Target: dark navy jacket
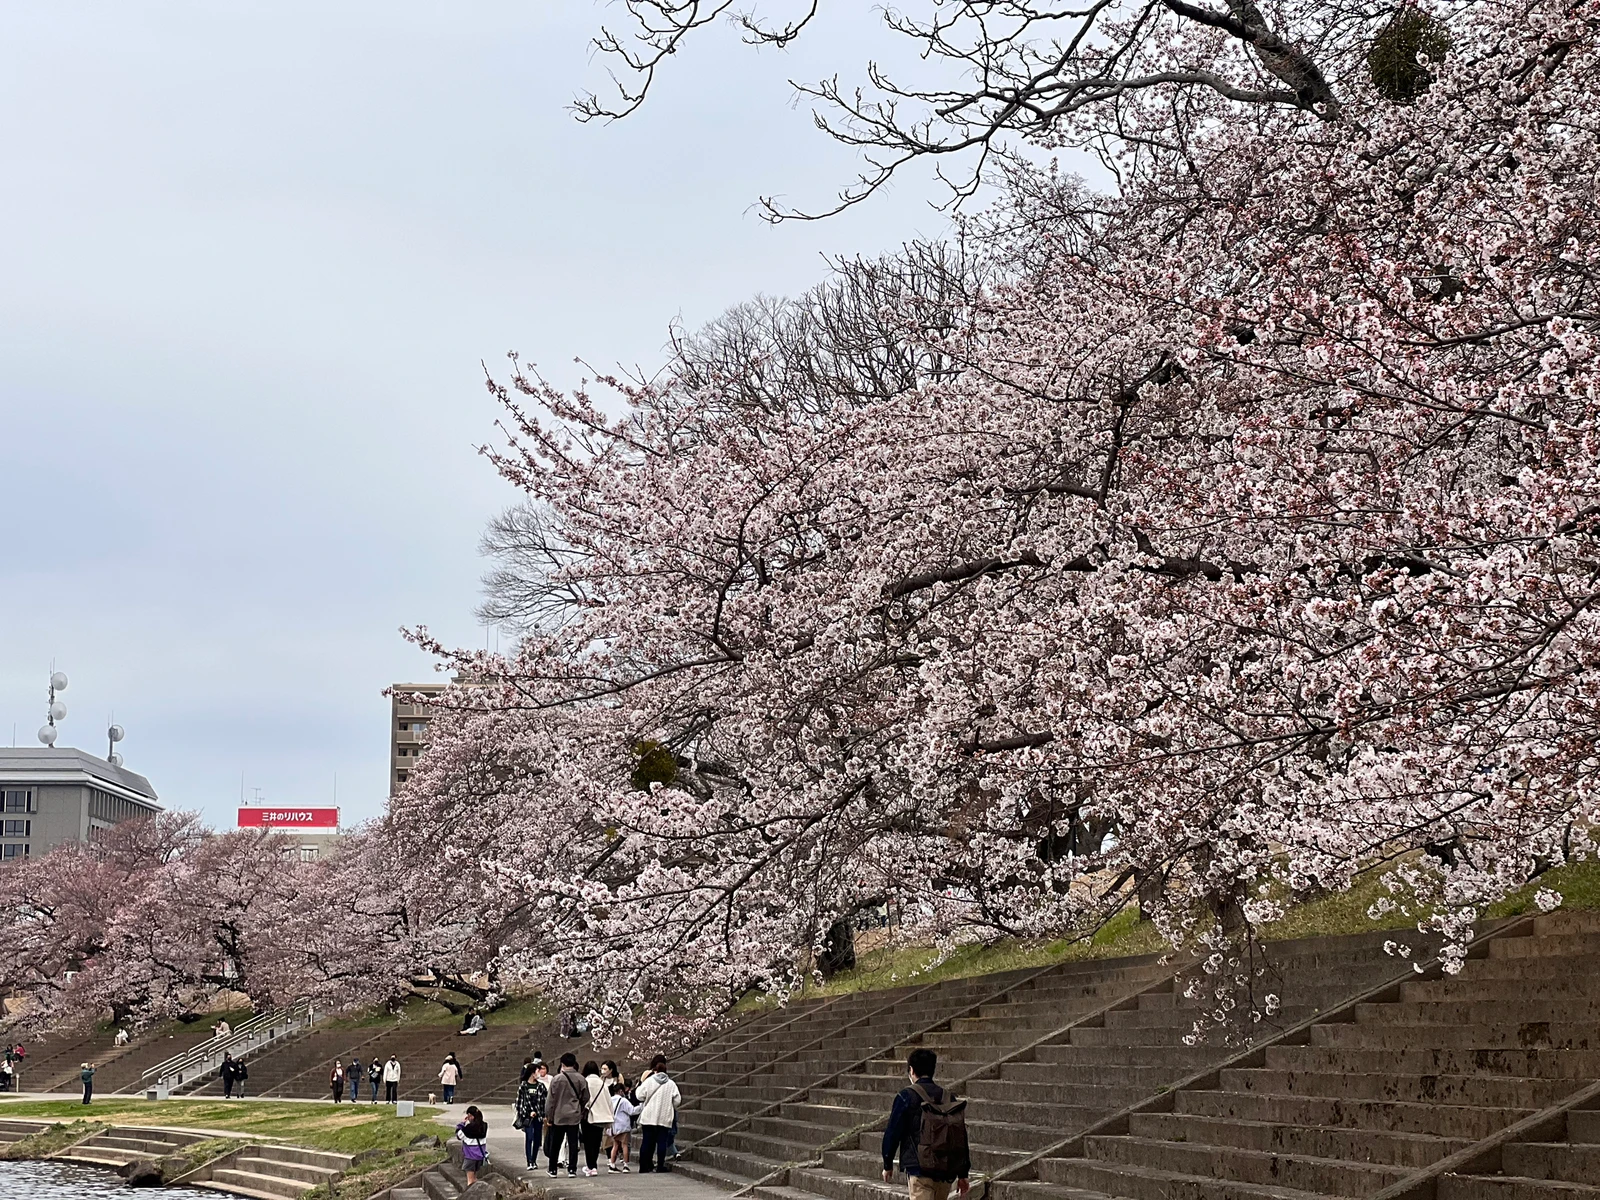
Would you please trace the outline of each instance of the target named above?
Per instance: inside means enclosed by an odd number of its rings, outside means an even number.
[[[970,1175],[970,1163],[964,1165],[964,1169],[954,1173],[939,1173],[923,1172],[919,1167],[917,1154],[922,1116],[922,1100],[909,1085],[896,1095],[882,1146],[883,1170],[892,1172],[897,1152],[903,1172],[910,1176],[924,1176],[942,1182],[950,1182]],[[935,1103],[944,1098],[943,1090],[931,1078],[922,1077],[917,1082]]]

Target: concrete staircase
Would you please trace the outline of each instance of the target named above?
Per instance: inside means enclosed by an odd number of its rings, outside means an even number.
[[[23,1140],[50,1127],[50,1122],[6,1119],[0,1121],[0,1145],[8,1144]]]
[[[368,1200],[453,1200],[467,1189],[465,1173],[460,1164],[452,1160],[437,1164],[421,1174],[420,1179],[405,1186],[398,1186],[379,1192]],[[521,1182],[498,1172],[492,1167],[479,1175],[479,1181],[497,1196],[525,1196],[529,1194]]]
[[[331,1096],[327,1080],[335,1058],[347,1064],[355,1054],[366,1068],[374,1056],[385,1061],[392,1052],[403,1064],[399,1098],[423,1101],[429,1092],[440,1093],[437,1074],[446,1053],[456,1052],[465,1074],[456,1096],[459,1103],[510,1103],[515,1097],[521,1060],[541,1045],[552,1064],[560,1052],[570,1049],[582,1056],[592,1054],[587,1039],[561,1041],[553,1028],[490,1024],[485,1033],[472,1037],[458,1036],[453,1026],[386,1023],[377,1025],[339,1028],[317,1027],[244,1055],[249,1071],[246,1095],[319,1099]],[[223,1087],[215,1072],[177,1090],[189,1096],[221,1096]],[[360,1103],[368,1103],[371,1090],[363,1077],[359,1095]]]
[[[1436,1182],[1435,1200],[1587,1200],[1600,1194],[1600,1112],[1591,1108],[1563,1113],[1560,1128],[1542,1131],[1535,1140],[1508,1143],[1500,1148],[1494,1161],[1478,1165],[1477,1171],[1445,1172]]]
[[[173,1154],[184,1146],[206,1139],[208,1135],[174,1130],[133,1126],[129,1127],[114,1127],[67,1148],[53,1157],[61,1160],[112,1168],[122,1168],[141,1161],[152,1161]]]
[[[1269,947],[1271,983],[1263,987],[1282,998],[1277,1013],[1257,1026],[1189,1044],[1200,1007],[1184,997],[1174,966],[1149,958],[1067,964],[1042,972],[1020,972],[840,999],[756,1021],[704,1045],[676,1076],[688,1100],[680,1116],[680,1140],[690,1143],[676,1169],[728,1190],[753,1187],[760,1200],[883,1200],[904,1195],[904,1184],[883,1184],[878,1144],[893,1094],[904,1084],[905,1055],[918,1045],[940,1054],[939,1080],[969,1098],[967,1119],[976,1173],[1001,1177],[1020,1197],[1048,1191],[1052,1200],[1092,1200],[1041,1177],[1034,1165],[1050,1148],[1111,1115],[1268,1040],[1403,974],[1406,962],[1386,952],[1386,943],[1404,939],[1424,959],[1435,946],[1417,935],[1373,934],[1277,943]]]
[[[1058,1155],[1048,1154],[990,1185],[995,1200],[1093,1200],[1104,1195],[1149,1200],[1295,1200],[1316,1196],[1363,1197],[1409,1188],[1407,1181],[1558,1101],[1600,1074],[1600,977],[1594,966],[1600,947],[1600,917],[1558,912],[1493,941],[1455,977],[1401,983],[1386,1002],[1358,1004],[1342,1020],[1313,1025],[1301,1043],[1269,1045],[1249,1064],[1236,1065],[1090,1132]],[[1597,1151],[1535,1145],[1505,1150],[1509,1169],[1536,1172],[1524,1185],[1461,1174],[1439,1182],[1438,1200],[1533,1200],[1537,1172],[1573,1171],[1567,1188],[1547,1187],[1539,1195],[1574,1197],[1600,1179],[1585,1173],[1600,1162]],[[1595,1132],[1585,1117],[1574,1125],[1584,1137]]]
[[[294,1200],[312,1188],[335,1179],[355,1162],[353,1156],[284,1146],[252,1146],[244,1149],[225,1165],[211,1170],[209,1179],[190,1181],[193,1186],[266,1200]]]

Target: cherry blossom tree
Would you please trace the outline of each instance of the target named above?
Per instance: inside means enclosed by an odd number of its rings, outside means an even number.
[[[267,831],[206,832],[193,815],[162,813],[151,819],[120,823],[91,845],[67,844],[41,857],[12,864],[0,876],[0,979],[9,999],[8,1014],[33,1029],[76,1029],[106,1019],[132,1026],[206,1010],[218,1003],[241,998],[261,1010],[308,997],[327,1010],[380,1003],[393,997],[407,941],[395,894],[381,886],[385,876],[359,873],[372,844],[358,833],[336,858],[303,864],[289,838]]]
[[[910,929],[939,940],[1051,934],[1091,924],[1139,894],[1174,943],[1200,950],[1226,975],[1235,940],[1278,912],[1280,895],[1348,887],[1356,872],[1384,868],[1396,895],[1459,946],[1483,905],[1592,847],[1595,786],[1596,273],[1597,5],[1478,3],[1411,22],[1419,50],[1375,56],[1369,16],[1321,69],[1339,90],[1255,103],[1211,82],[1178,77],[1117,89],[1116,106],[1061,113],[1059,127],[1102,133],[1116,193],[1014,166],[1004,202],[972,226],[989,259],[985,287],[952,310],[907,296],[883,308],[905,345],[949,365],[894,389],[837,389],[831,404],[783,383],[767,349],[560,393],[518,363],[495,389],[510,414],[494,466],[527,493],[520,585],[528,634],[511,654],[455,653],[419,634],[463,678],[400,805],[441,814],[437,841],[418,848],[469,878],[505,977],[537,980],[563,1001],[588,1003],[602,1026],[694,1024],[749,987],[792,989],[842,917],[886,905]],[[1201,31],[1139,43],[1138,56],[1186,72],[1199,38],[1268,66],[1270,45],[1194,18]],[[609,417],[598,387],[620,396],[626,412]]]

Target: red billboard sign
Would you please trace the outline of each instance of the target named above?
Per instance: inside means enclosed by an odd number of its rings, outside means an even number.
[[[338,807],[277,807],[264,805],[240,807],[238,811],[238,828],[270,828],[336,831],[338,827]]]

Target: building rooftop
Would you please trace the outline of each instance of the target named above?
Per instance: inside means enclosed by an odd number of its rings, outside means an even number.
[[[0,783],[21,784],[81,783],[87,779],[153,804],[158,798],[147,778],[85,751],[68,747],[0,747]]]

